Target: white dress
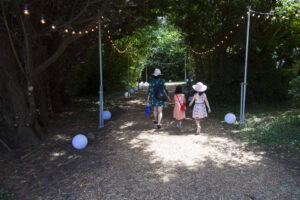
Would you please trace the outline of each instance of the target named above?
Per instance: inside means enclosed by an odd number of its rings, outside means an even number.
[[[199,94],[197,94],[199,93],[195,94],[195,104],[193,110],[193,116],[191,117],[201,119],[207,117],[207,113],[205,103],[204,99],[205,100],[207,98],[205,93],[203,93],[200,97]]]

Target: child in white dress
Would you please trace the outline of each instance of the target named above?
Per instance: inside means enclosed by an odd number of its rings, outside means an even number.
[[[200,134],[201,130],[200,121],[200,119],[207,117],[207,114],[206,107],[207,106],[209,114],[211,111],[207,97],[205,93],[204,92],[207,88],[207,86],[200,82],[199,82],[195,85],[193,85],[193,89],[197,92],[196,93],[193,97],[193,98],[189,104],[190,108],[195,101],[195,104],[193,110],[193,116],[192,116],[195,120],[197,127],[197,134]],[[206,106],[205,105],[206,103]]]

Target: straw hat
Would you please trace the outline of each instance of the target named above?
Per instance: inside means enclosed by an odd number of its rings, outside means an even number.
[[[195,91],[200,92],[204,92],[207,88],[208,87],[201,82],[196,83],[198,84],[192,86]]]
[[[155,72],[151,75],[157,76],[162,75],[160,69],[157,68],[153,71]]]

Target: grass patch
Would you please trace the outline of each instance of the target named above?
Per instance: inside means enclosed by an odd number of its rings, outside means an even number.
[[[246,141],[250,144],[265,144],[269,147],[279,152],[284,152],[293,154],[297,155],[300,151],[300,108],[297,109],[286,106],[282,106],[278,107],[273,105],[250,105],[246,107],[245,125],[239,126],[237,121],[235,125],[227,125],[224,121],[224,128],[233,135],[237,137],[241,138]],[[239,119],[239,107],[225,107],[217,109],[218,113],[214,116],[220,119],[220,117],[224,118],[225,112],[227,110],[236,114]]]
[[[10,200],[14,199],[15,194],[10,192],[7,190],[0,190],[0,199]]]

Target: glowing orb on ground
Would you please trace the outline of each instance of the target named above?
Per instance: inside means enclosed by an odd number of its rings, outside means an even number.
[[[111,117],[111,112],[107,110],[106,109],[103,113],[103,116],[104,120],[109,120]]]
[[[87,145],[88,144],[88,140],[86,136],[81,134],[77,134],[79,135],[74,136],[72,140],[72,146],[76,149],[81,150],[79,149],[84,149]]]
[[[224,119],[227,124],[234,124],[236,120],[236,116],[232,113],[228,113],[226,114]]]
[[[124,93],[125,98],[129,98],[130,96],[131,95],[127,92]]]

